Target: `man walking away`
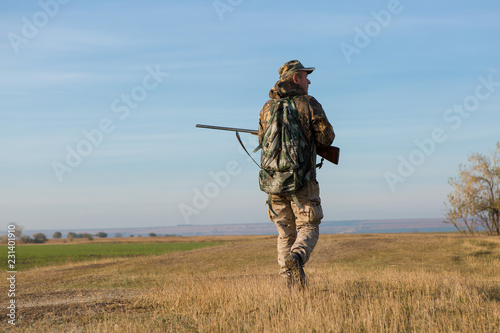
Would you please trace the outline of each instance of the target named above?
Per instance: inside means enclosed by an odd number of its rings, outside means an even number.
[[[335,134],[320,103],[313,97],[308,94],[309,81],[308,76],[316,68],[305,68],[298,60],[291,60],[279,68],[280,79],[270,91],[270,99],[262,108],[259,119],[259,142],[262,149],[262,167],[259,177],[261,189],[268,194],[268,214],[271,221],[275,223],[279,234],[277,242],[278,258],[280,269],[280,275],[286,279],[288,285],[297,285],[304,288],[306,279],[303,267],[309,258],[319,238],[319,225],[323,216],[319,192],[319,185],[316,179],[316,148],[321,147],[329,147],[335,138]]]

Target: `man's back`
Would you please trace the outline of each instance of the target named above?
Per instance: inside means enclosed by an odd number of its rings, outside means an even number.
[[[269,119],[278,100],[286,98],[292,98],[298,114],[298,121],[308,147],[311,151],[310,175],[306,184],[294,192],[274,195],[268,194],[268,216],[277,227],[279,234],[277,247],[278,251],[278,261],[280,268],[280,275],[286,279],[288,285],[298,285],[303,288],[306,279],[303,267],[307,262],[317,242],[319,235],[319,227],[323,214],[319,192],[319,185],[317,181],[315,172],[316,148],[329,147],[334,140],[335,134],[320,103],[314,98],[308,95],[308,86],[311,82],[306,78],[315,68],[305,68],[297,59],[286,63],[279,68],[280,79],[271,90],[269,94],[271,99],[265,103],[260,113],[259,120],[259,142],[262,146]],[[276,145],[277,149],[282,149]]]
[[[304,93],[304,90],[297,84],[292,81],[278,81],[268,94],[271,98],[262,108],[259,119],[259,143],[262,143],[263,134],[265,131],[270,114],[276,102],[276,99],[297,96],[294,101],[298,111],[299,117],[299,121],[308,144],[312,147],[313,142],[317,146],[327,147],[331,145],[335,137],[333,129],[327,118],[325,113],[320,103],[313,97]]]

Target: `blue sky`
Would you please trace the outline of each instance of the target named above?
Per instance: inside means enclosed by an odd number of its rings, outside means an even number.
[[[233,133],[195,129],[197,123],[257,129],[259,112],[278,76],[278,68],[287,61],[298,58],[305,66],[316,66],[309,92],[321,102],[337,134],[335,145],[341,147],[340,166],[326,165],[318,173],[326,220],[444,217],[449,177],[454,177],[471,152],[488,153],[499,139],[500,110],[500,4],[496,1],[313,1],[204,0],[200,1],[93,1],[43,0],[4,3],[0,16],[0,154],[0,214],[4,225],[14,221],[28,229],[66,229],[268,222],[264,193],[258,189],[258,169],[240,148]],[[241,134],[250,149],[257,144],[254,136]]]

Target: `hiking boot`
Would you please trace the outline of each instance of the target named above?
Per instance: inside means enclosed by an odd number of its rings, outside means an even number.
[[[291,273],[291,279],[294,284],[298,283],[301,288],[305,287],[306,281],[306,276],[303,267],[302,261],[300,257],[297,253],[292,253],[286,258],[285,263],[286,267],[288,268]]]

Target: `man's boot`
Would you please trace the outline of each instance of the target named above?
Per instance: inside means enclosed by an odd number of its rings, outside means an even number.
[[[293,283],[298,283],[298,285],[302,288],[304,288],[306,284],[306,276],[303,267],[302,261],[299,255],[299,254],[293,252],[286,258],[285,263],[286,267],[290,270]]]

